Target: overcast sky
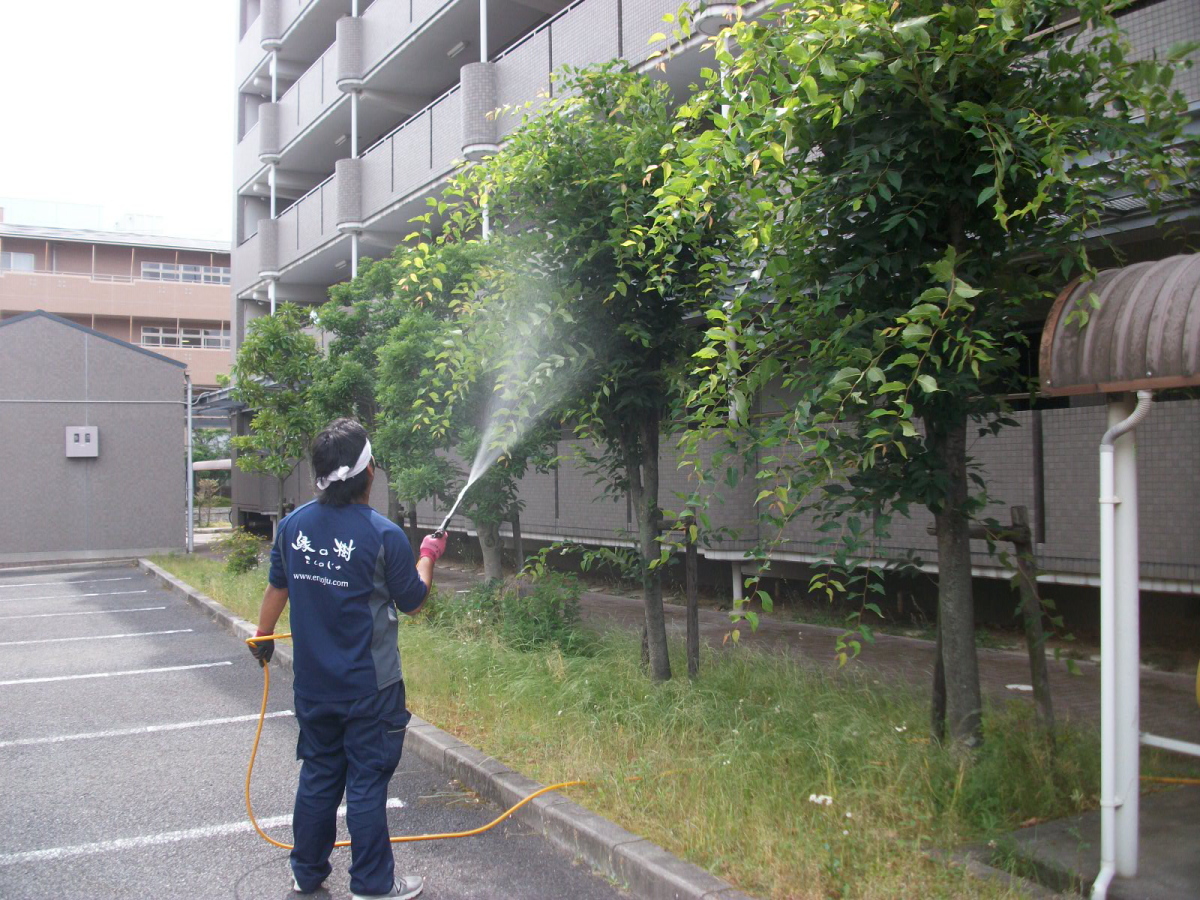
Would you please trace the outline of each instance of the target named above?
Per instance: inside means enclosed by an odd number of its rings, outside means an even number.
[[[53,211],[11,203],[11,198],[81,204],[101,210],[58,210],[83,221],[30,223],[112,228],[125,214],[158,217],[162,234],[228,241],[231,233],[232,169],[235,106],[233,60],[236,35],[236,0],[58,0],[52,3],[0,0],[0,82],[5,88],[0,111],[0,198],[9,198],[6,222],[19,222],[18,210],[33,209],[26,216],[44,217]],[[99,225],[85,220],[99,215]]]

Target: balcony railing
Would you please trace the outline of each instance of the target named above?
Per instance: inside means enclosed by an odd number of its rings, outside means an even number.
[[[281,268],[297,260],[337,235],[335,210],[336,198],[335,176],[331,176],[316,186],[279,216],[279,258],[278,263]]]
[[[295,139],[298,134],[345,95],[336,88],[337,46],[332,44],[300,77],[280,98],[281,113],[280,130],[280,147],[285,147]]]
[[[663,29],[662,16],[678,9],[678,0],[578,0],[495,57],[499,105],[538,105],[551,90],[551,74],[563,65],[582,66],[622,56],[634,65],[643,61],[654,51],[647,41],[650,35]],[[363,217],[368,221],[396,203],[451,174],[462,157],[462,119],[460,85],[455,86],[363,152]],[[280,216],[278,265],[281,270],[339,236],[335,223],[336,176],[329,176]],[[234,251],[235,290],[241,292],[257,282],[257,255],[249,238]],[[500,134],[508,134],[520,124],[520,114],[510,114],[501,118]],[[388,0],[377,0],[372,9],[382,16],[388,8]],[[439,0],[426,0],[430,11],[445,4]]]
[[[367,77],[428,22],[457,0],[375,0],[362,13],[364,24],[363,70]],[[279,99],[282,108],[280,138],[280,148],[286,148],[301,133],[334,106],[342,95],[336,86],[338,45],[334,43],[321,55]],[[240,185],[259,170],[257,139],[249,130],[238,144],[235,153],[235,176]]]
[[[0,269],[0,278],[16,275],[30,275],[81,278],[86,278],[95,283],[127,283],[178,284],[190,286],[225,288],[229,287],[229,282],[219,283],[208,281],[186,281],[156,277],[150,278],[135,275],[40,269]]]

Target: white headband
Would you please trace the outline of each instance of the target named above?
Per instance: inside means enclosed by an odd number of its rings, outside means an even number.
[[[335,481],[347,481],[362,472],[367,466],[372,454],[371,444],[368,438],[353,468],[346,466],[342,466],[327,475],[316,480],[316,485],[319,490],[324,491]]]

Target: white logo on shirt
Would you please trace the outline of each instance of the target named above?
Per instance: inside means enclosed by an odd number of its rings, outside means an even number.
[[[304,556],[305,564],[325,569],[340,570],[342,566],[331,561],[318,559],[314,561],[313,556],[322,557],[330,557],[330,549],[323,547],[319,548],[315,547],[309,537],[299,530],[296,539],[290,545],[292,549],[300,551]],[[346,542],[334,538],[334,555],[349,563],[353,552],[356,548],[353,539]]]

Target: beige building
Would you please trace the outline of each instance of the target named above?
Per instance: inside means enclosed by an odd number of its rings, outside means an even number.
[[[217,374],[227,374],[230,367],[230,255],[227,243],[125,233],[5,224],[0,214],[0,322],[31,311],[42,310],[185,364],[195,387],[202,391],[216,386]]]

